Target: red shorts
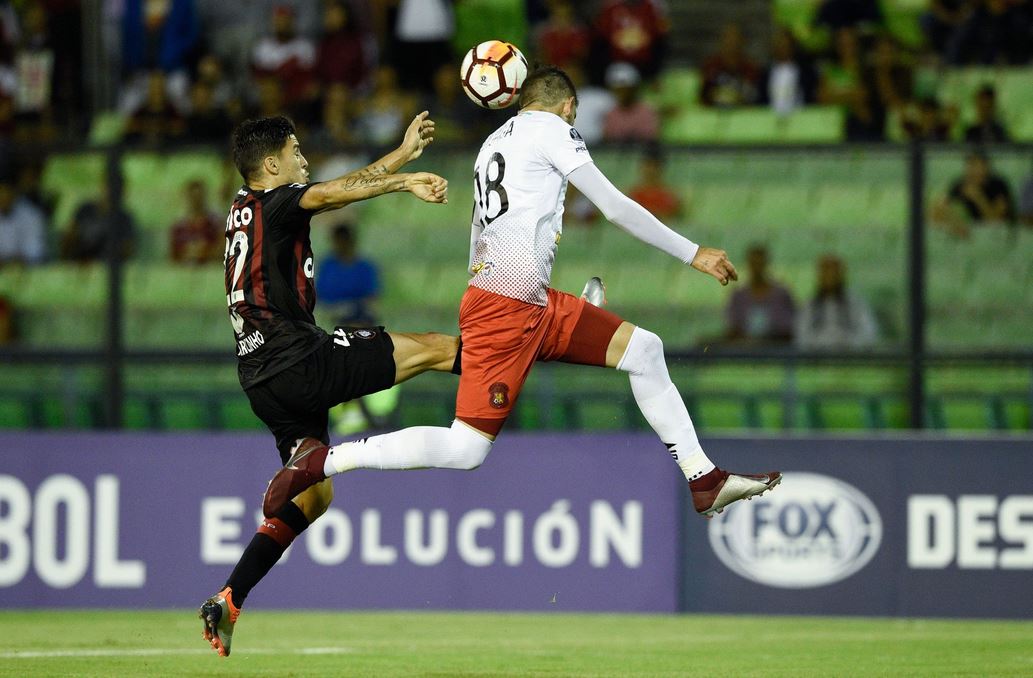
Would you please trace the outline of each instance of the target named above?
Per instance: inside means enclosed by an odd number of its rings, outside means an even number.
[[[456,417],[473,427],[491,435],[496,435],[509,415],[534,362],[557,360],[570,363],[604,366],[608,344],[623,320],[614,314],[587,303],[584,299],[549,288],[547,306],[538,306],[469,286],[464,295],[459,310],[459,324],[463,343],[462,368],[456,402]]]

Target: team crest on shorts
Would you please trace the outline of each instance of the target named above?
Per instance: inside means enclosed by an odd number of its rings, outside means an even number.
[[[489,403],[491,407],[498,409],[506,407],[509,403],[509,388],[507,384],[500,382],[496,382],[489,387]]]

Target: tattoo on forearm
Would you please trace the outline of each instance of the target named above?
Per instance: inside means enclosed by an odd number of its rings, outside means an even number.
[[[345,188],[349,190],[357,188],[374,187],[382,186],[386,181],[386,177],[389,173],[387,167],[382,164],[378,166],[371,165],[363,169],[344,176],[341,179]]]

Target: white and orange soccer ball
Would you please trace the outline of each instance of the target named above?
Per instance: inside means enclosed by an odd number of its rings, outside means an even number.
[[[507,107],[517,100],[522,85],[527,76],[528,68],[526,59],[517,47],[510,43],[498,40],[490,40],[481,43],[467,52],[460,69],[460,76],[463,89],[469,98],[480,106],[491,109],[499,109]]]

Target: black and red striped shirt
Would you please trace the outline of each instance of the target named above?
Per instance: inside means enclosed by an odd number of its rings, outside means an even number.
[[[310,219],[316,213],[300,206],[299,201],[311,184],[290,184],[265,190],[243,186],[238,192],[226,221],[225,285],[230,318],[237,344],[238,374],[242,387],[248,389],[303,359],[331,338],[315,322],[313,311],[316,300],[313,278],[313,256],[310,239]]]

